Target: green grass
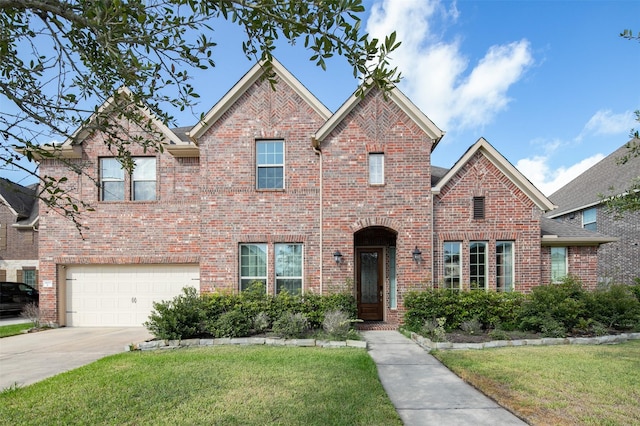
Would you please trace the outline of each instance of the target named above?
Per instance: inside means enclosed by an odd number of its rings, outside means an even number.
[[[7,389],[0,394],[0,425],[57,424],[108,424],[129,425],[156,424],[263,425],[267,424],[300,425],[402,425],[400,419],[379,381],[375,364],[365,350],[345,348],[337,349],[250,346],[246,347],[216,347],[124,353],[105,358],[86,366],[23,388]]]
[[[29,322],[29,323],[14,324],[12,325],[0,326],[0,338],[7,337],[20,334],[25,330],[27,330],[33,327],[33,324]]]
[[[622,344],[602,346],[559,346],[504,348],[475,351],[441,351],[434,353],[447,367],[482,391],[532,424],[575,425],[617,425],[640,424],[640,340]]]

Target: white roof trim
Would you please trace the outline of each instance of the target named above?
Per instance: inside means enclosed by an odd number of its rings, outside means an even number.
[[[264,72],[262,65],[262,61],[254,65],[209,111],[202,120],[187,133],[190,139],[196,142],[257,80],[263,76]],[[325,106],[297,79],[279,62],[274,57],[271,62],[273,71],[290,87],[300,96],[326,121],[331,115],[331,111]]]
[[[479,150],[488,159],[537,205],[541,209],[546,212],[554,209],[557,207],[541,192],[519,171],[487,141],[482,137],[473,145],[467,151],[445,175],[432,190],[432,194],[439,195],[442,189],[463,167]]]
[[[541,239],[541,246],[552,246],[556,247],[561,246],[592,246],[619,241],[619,238],[611,237],[560,237],[556,235],[543,235]]]
[[[440,129],[414,104],[397,88],[393,87],[387,94],[390,100],[400,107],[430,138],[434,140],[434,146],[444,136],[445,132]],[[352,95],[320,129],[314,134],[314,139],[321,142],[332,132],[335,128],[355,107],[370,91],[373,86],[369,86],[361,96],[357,95],[357,89]]]
[[[137,108],[152,120],[153,124],[158,128],[169,141],[177,145],[185,145],[185,142],[181,141],[178,136],[174,133],[161,121],[157,117],[154,113],[145,106],[136,105]],[[61,146],[63,150],[69,150],[66,147],[75,145],[74,141],[85,138],[86,127],[82,126],[75,131]],[[111,96],[101,105],[97,112],[93,113],[88,122],[95,120],[96,116],[103,113],[114,105],[115,101],[115,97]],[[131,96],[131,90],[124,86],[117,90],[117,94],[123,94],[127,96]]]
[[[568,214],[580,212],[581,210],[585,210],[600,205],[604,201],[597,201],[592,203],[581,206],[567,210],[552,214],[547,215],[546,217],[550,219],[553,219],[562,216],[568,215]]]

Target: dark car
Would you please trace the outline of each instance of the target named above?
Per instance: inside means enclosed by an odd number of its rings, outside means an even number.
[[[31,286],[23,283],[13,282],[0,282],[0,314],[19,314],[23,310],[25,306],[31,303],[35,303],[37,306],[39,299],[39,294],[37,290]]]

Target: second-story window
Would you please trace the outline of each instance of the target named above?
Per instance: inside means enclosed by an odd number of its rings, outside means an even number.
[[[100,198],[103,201],[119,201],[125,199],[125,186],[124,182],[125,174],[124,170],[116,158],[102,158],[100,161],[100,187],[101,191]]]
[[[372,185],[384,185],[384,153],[369,153],[369,183]]]
[[[133,160],[135,166],[131,175],[127,174],[120,163],[116,158],[100,158],[100,200],[105,201],[119,201],[130,200],[139,201],[156,200],[156,157],[134,157]],[[130,184],[130,189],[126,190],[128,181]]]
[[[582,220],[583,228],[592,231],[597,231],[597,208],[590,208],[589,209],[582,211]]]
[[[132,174],[131,183],[131,196],[132,200],[156,200],[156,159],[152,157],[140,157],[138,158],[134,158],[135,167]]]
[[[280,140],[257,140],[256,145],[256,189],[284,189],[284,141]]]

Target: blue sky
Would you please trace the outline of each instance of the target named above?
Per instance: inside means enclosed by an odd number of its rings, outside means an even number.
[[[366,12],[363,19],[370,34],[381,37],[395,30],[403,44],[392,58],[404,76],[399,88],[447,134],[433,153],[433,165],[449,167],[480,137],[484,137],[541,190],[548,195],[626,142],[631,128],[639,126],[632,111],[640,109],[640,42],[623,40],[618,33],[627,28],[640,32],[640,1],[489,1],[365,0]],[[202,98],[195,114],[208,111],[252,66],[241,51],[242,33],[230,23],[221,22],[212,37],[219,43],[214,52],[217,67],[203,72],[194,72],[194,86]],[[327,71],[322,71],[307,59],[311,55],[300,46],[281,45],[274,53],[279,60],[333,112],[355,91],[357,83],[344,59],[337,56],[329,61]],[[174,111],[178,126],[191,125],[197,120],[192,113]],[[1,170],[0,175],[17,179]]]

